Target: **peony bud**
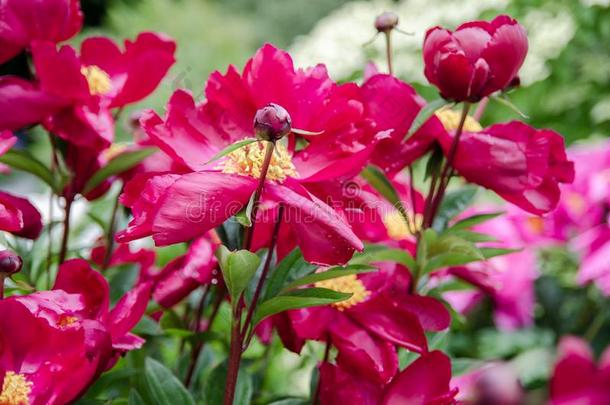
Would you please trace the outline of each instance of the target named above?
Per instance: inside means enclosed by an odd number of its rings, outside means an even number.
[[[525,30],[517,21],[505,15],[500,15],[490,22],[484,21],[469,22],[460,26],[453,32],[440,27],[434,27],[427,32],[423,46],[423,53],[425,68],[425,75],[429,82],[437,87],[444,98],[459,102],[465,101],[476,102],[496,91],[504,89],[512,83],[525,59],[529,47]]]
[[[22,267],[23,262],[20,256],[9,250],[0,251],[0,276],[5,277],[9,277],[14,274],[20,271]]]
[[[383,33],[389,32],[397,26],[399,22],[399,18],[398,15],[392,12],[388,12],[386,11],[376,17],[374,25],[378,32]]]
[[[271,103],[257,111],[254,120],[254,129],[256,137],[261,140],[272,141],[277,141],[291,132],[291,119],[289,114],[282,106],[272,103]]]

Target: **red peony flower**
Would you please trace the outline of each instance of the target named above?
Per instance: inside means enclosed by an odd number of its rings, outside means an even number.
[[[409,277],[406,271],[392,267],[375,273],[346,276],[316,283],[315,286],[353,294],[350,299],[325,307],[318,307],[287,311],[284,320],[278,319],[276,323],[279,333],[288,349],[299,352],[304,340],[309,339],[329,342],[338,349],[337,361],[339,365],[368,380],[378,383],[387,383],[397,371],[398,359],[394,344],[419,353],[426,353],[428,349],[424,330],[439,331],[449,327],[450,315],[442,304],[433,298],[407,294]]]
[[[592,353],[586,342],[576,337],[568,336],[562,338],[559,344],[559,355],[550,384],[550,405],[566,405],[579,403],[591,405],[601,405],[610,403],[610,350],[606,349],[602,355],[599,364],[595,364]]]
[[[79,0],[5,0],[0,3],[0,64],[5,62],[29,46],[34,40],[45,40],[57,43],[69,39],[79,32],[82,26],[83,18]]]
[[[0,377],[1,383],[0,404],[66,404],[78,398],[101,373],[111,367],[122,353],[140,347],[145,341],[129,332],[144,314],[150,293],[150,285],[143,285],[135,288],[123,296],[111,311],[109,307],[109,287],[102,275],[90,268],[86,261],[74,258],[61,265],[53,291],[42,291],[23,296],[13,296],[0,301],[0,309],[4,315],[0,321]]]
[[[143,117],[142,124],[152,141],[177,162],[193,171],[187,174],[137,175],[127,186],[121,202],[132,209],[135,217],[126,230],[118,233],[118,240],[123,242],[152,235],[157,245],[166,245],[190,240],[219,225],[245,207],[257,185],[264,154],[264,143],[253,143],[231,153],[219,161],[208,164],[209,160],[222,149],[235,142],[254,135],[253,121],[258,110],[272,102],[287,111],[293,127],[326,132],[313,139],[309,146],[299,152],[278,142],[270,166],[263,198],[269,204],[283,204],[286,209],[284,223],[295,231],[298,243],[308,261],[324,264],[345,263],[362,244],[339,215],[307,190],[308,183],[353,176],[359,172],[368,159],[374,145],[352,144],[350,148],[335,148],[334,143],[342,136],[350,137],[353,133],[368,130],[356,101],[350,102],[351,87],[338,86],[332,82],[322,66],[304,70],[295,70],[288,54],[267,44],[248,62],[241,76],[232,66],[224,76],[217,72],[212,74],[206,88],[207,101],[197,106],[191,95],[178,89],[170,100],[165,121],[152,111]],[[327,134],[329,143],[323,142]]]
[[[457,393],[456,389],[450,389],[451,369],[450,359],[440,351],[432,351],[421,356],[400,373],[395,376],[389,384],[375,384],[363,379],[351,372],[349,368],[323,363],[320,367],[320,385],[319,396],[321,405],[331,405],[343,403],[352,403],[362,405],[399,405],[408,404],[447,405],[455,403],[454,398]]]
[[[424,73],[429,82],[436,86],[443,97],[450,100],[476,102],[496,91],[505,89],[517,75],[527,53],[528,43],[524,28],[515,20],[505,15],[500,15],[490,22],[484,21],[476,21],[463,24],[453,32],[440,27],[435,27],[427,31],[423,46],[423,54],[425,66]]]
[[[16,78],[8,77],[0,81],[0,94],[6,97],[6,113],[0,121],[0,128],[13,130],[42,122],[49,131],[74,144],[98,150],[108,146],[114,137],[114,122],[110,109],[136,102],[150,94],[157,86],[174,62],[175,42],[163,35],[146,32],[140,34],[135,41],[126,41],[124,52],[110,39],[102,37],[89,38],[82,42],[80,56],[70,45],[63,46],[58,50],[53,42],[37,41],[32,44],[32,54],[38,82],[34,84]]]

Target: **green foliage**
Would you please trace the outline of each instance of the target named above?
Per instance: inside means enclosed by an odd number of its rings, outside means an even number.
[[[229,251],[225,246],[221,245],[218,249],[216,254],[218,259],[225,283],[234,303],[239,302],[239,298],[246,288],[254,275],[260,263],[260,258],[255,254],[245,250],[241,250],[233,252]]]

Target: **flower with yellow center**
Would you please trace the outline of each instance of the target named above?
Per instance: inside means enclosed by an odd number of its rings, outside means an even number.
[[[341,311],[342,311],[362,302],[369,297],[370,293],[365,287],[363,283],[357,278],[354,274],[327,280],[320,281],[315,283],[315,287],[330,289],[342,293],[351,293],[352,295],[350,298],[344,301],[333,303],[330,305]]]
[[[61,329],[65,329],[72,325],[73,324],[78,320],[78,318],[74,316],[70,316],[64,315],[59,318],[57,322],[57,326]]]
[[[0,393],[0,405],[29,405],[30,403],[29,396],[32,390],[32,382],[27,381],[24,375],[16,373],[12,371],[8,371],[5,375],[2,387],[2,391]]]
[[[112,85],[110,77],[104,70],[95,65],[90,65],[81,67],[81,74],[86,78],[88,85],[90,94],[94,96],[97,95],[103,95],[107,93],[112,89]]]
[[[225,159],[217,168],[228,174],[236,174],[258,178],[260,177],[265,156],[266,146],[265,142],[256,142],[244,146],[228,154]],[[292,162],[291,157],[286,148],[281,143],[276,143],[275,148],[268,170],[266,178],[268,180],[282,182],[288,177],[298,177],[295,167]]]
[[[458,129],[461,118],[461,113],[459,113],[450,109],[440,109],[435,112],[436,117],[440,120],[444,127],[446,131],[450,132],[454,132]],[[467,115],[464,125],[463,130],[466,132],[478,132],[483,129],[479,122],[472,117]]]
[[[398,241],[407,239],[413,236],[412,230],[416,232],[422,229],[421,228],[423,223],[423,216],[418,213],[413,216],[408,216],[409,220],[409,224],[408,225],[404,218],[398,211],[394,211],[383,216],[383,222],[390,238]]]

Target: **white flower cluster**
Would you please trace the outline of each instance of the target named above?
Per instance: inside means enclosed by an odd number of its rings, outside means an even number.
[[[338,80],[350,78],[356,73],[362,71],[369,60],[375,62],[380,69],[385,70],[385,41],[381,36],[368,46],[362,46],[371,39],[375,33],[373,22],[377,15],[386,10],[395,12],[400,18],[399,28],[414,34],[409,36],[398,33],[393,33],[394,64],[395,74],[408,81],[425,83],[421,51],[424,36],[427,29],[437,25],[453,28],[466,21],[478,18],[482,12],[490,10],[503,11],[509,0],[404,0],[399,3],[382,0],[351,2],[321,20],[309,35],[297,38],[291,50],[298,66],[306,66],[319,62],[326,64],[331,75]],[[560,8],[554,11],[544,10],[532,10],[522,22],[527,29],[530,42],[530,52],[522,73],[522,82],[529,84],[545,78],[548,74],[546,60],[556,57],[573,36],[576,28],[573,19],[567,11]]]

